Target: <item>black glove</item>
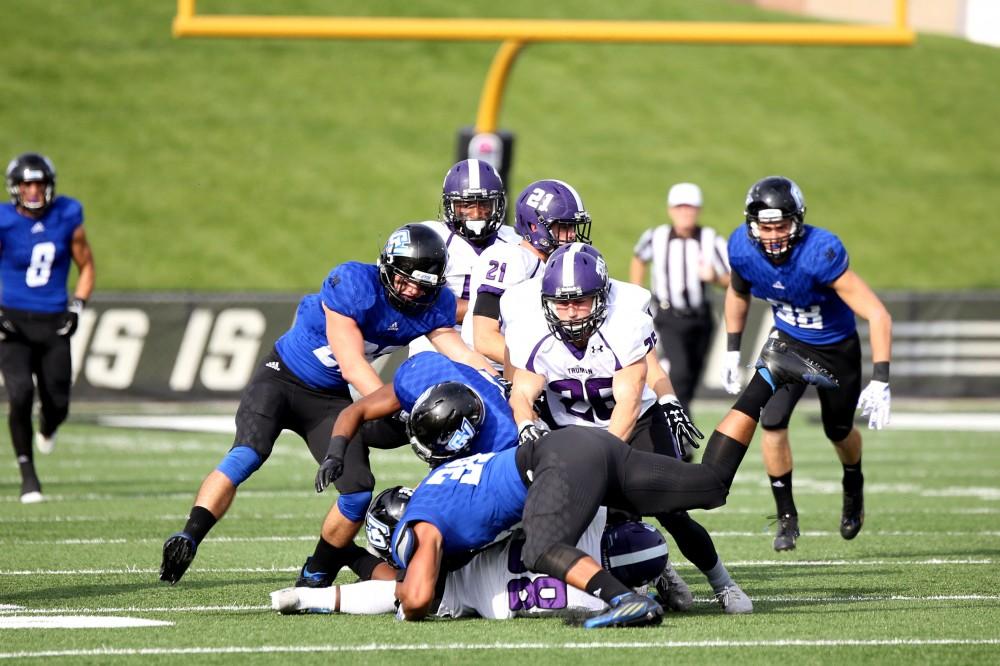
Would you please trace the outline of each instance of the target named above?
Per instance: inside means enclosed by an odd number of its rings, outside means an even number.
[[[546,433],[532,422],[527,422],[522,424],[519,430],[518,440],[518,444],[521,445],[539,440]]]
[[[700,444],[694,439],[703,439],[704,435],[693,423],[675,396],[665,396],[666,400],[660,404],[671,432],[680,447],[684,450],[688,447],[700,448]]]
[[[67,310],[64,314],[64,319],[60,326],[55,333],[62,337],[71,337],[77,329],[79,320],[79,316],[85,305],[84,299],[78,298],[74,298],[69,305]]]
[[[340,436],[335,436],[331,438],[326,456],[322,462],[315,478],[315,488],[317,493],[322,493],[324,489],[339,478],[343,474],[344,460],[347,445],[349,441],[346,437]]]
[[[16,326],[6,315],[1,309],[0,311],[0,339],[4,339],[17,336],[19,332]]]

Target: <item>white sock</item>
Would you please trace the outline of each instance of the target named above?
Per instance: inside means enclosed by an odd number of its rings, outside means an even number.
[[[394,612],[396,603],[395,592],[396,581],[371,580],[340,586],[340,613],[366,615],[388,613]]]
[[[326,612],[334,612],[337,586],[333,586],[325,588],[314,588],[302,587],[296,588],[299,601],[298,606],[299,610],[308,609],[317,609]]]

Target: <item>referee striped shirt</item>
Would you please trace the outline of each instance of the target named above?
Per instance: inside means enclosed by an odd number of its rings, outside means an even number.
[[[662,309],[669,307],[683,312],[701,309],[706,301],[705,286],[700,277],[700,265],[709,262],[718,276],[730,272],[726,239],[711,228],[696,226],[692,238],[684,238],[676,234],[671,224],[664,224],[648,230],[642,235],[633,250],[635,256],[646,264],[651,262],[650,287],[654,298]]]

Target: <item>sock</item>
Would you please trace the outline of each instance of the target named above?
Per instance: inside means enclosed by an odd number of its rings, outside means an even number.
[[[759,421],[761,411],[773,395],[775,391],[771,384],[763,376],[759,370],[753,376],[750,382],[737,399],[732,409],[744,413],[754,420]]]
[[[395,587],[395,581],[376,581],[372,580],[339,586],[340,594],[339,612],[354,615],[369,615],[393,612],[396,606]]]
[[[731,487],[735,475],[748,449],[748,446],[716,430],[710,436],[705,448],[700,464],[713,466],[714,471],[725,484],[727,488]]]
[[[791,515],[797,515],[797,511],[793,500],[792,483],[792,472],[791,470],[785,474],[778,476],[773,476],[769,475],[770,485],[776,504],[777,516]]]
[[[707,571],[703,572],[711,585],[715,593],[719,593],[726,587],[736,585],[729,574],[720,557],[714,567]]]
[[[183,530],[192,536],[196,544],[200,544],[217,521],[216,517],[206,508],[199,506],[193,506],[189,514],[188,519]]]
[[[371,579],[373,570],[384,560],[373,555],[363,548],[354,543],[350,543],[344,550],[344,557],[347,564],[351,571],[355,573],[361,581],[366,581]]]
[[[843,464],[843,479],[842,481],[843,489],[848,492],[857,492],[863,485],[864,478],[862,472],[861,457],[856,464]]]
[[[347,558],[350,553],[350,548],[341,549],[334,546],[321,537],[318,542],[310,561],[309,566],[310,572],[322,572],[328,574],[333,580],[347,562]]]
[[[298,610],[308,609],[314,612],[332,613],[338,609],[336,604],[338,591],[341,586],[329,586],[331,587],[319,588],[297,587],[295,590],[298,597]]]
[[[586,592],[601,599],[610,605],[611,601],[622,594],[632,591],[607,571],[602,569],[596,573],[586,584]]]
[[[41,492],[41,486],[37,476],[31,456],[21,454],[17,458],[22,481],[21,488],[21,495],[25,494],[29,492]]]

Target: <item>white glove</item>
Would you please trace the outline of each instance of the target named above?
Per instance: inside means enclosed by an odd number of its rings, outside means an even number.
[[[721,377],[723,386],[727,393],[734,395],[738,394],[742,387],[742,369],[740,365],[740,351],[727,351],[724,357]]]
[[[859,396],[858,408],[862,410],[862,416],[869,416],[869,428],[879,430],[889,424],[890,418],[891,392],[888,383],[875,380],[872,380]]]

